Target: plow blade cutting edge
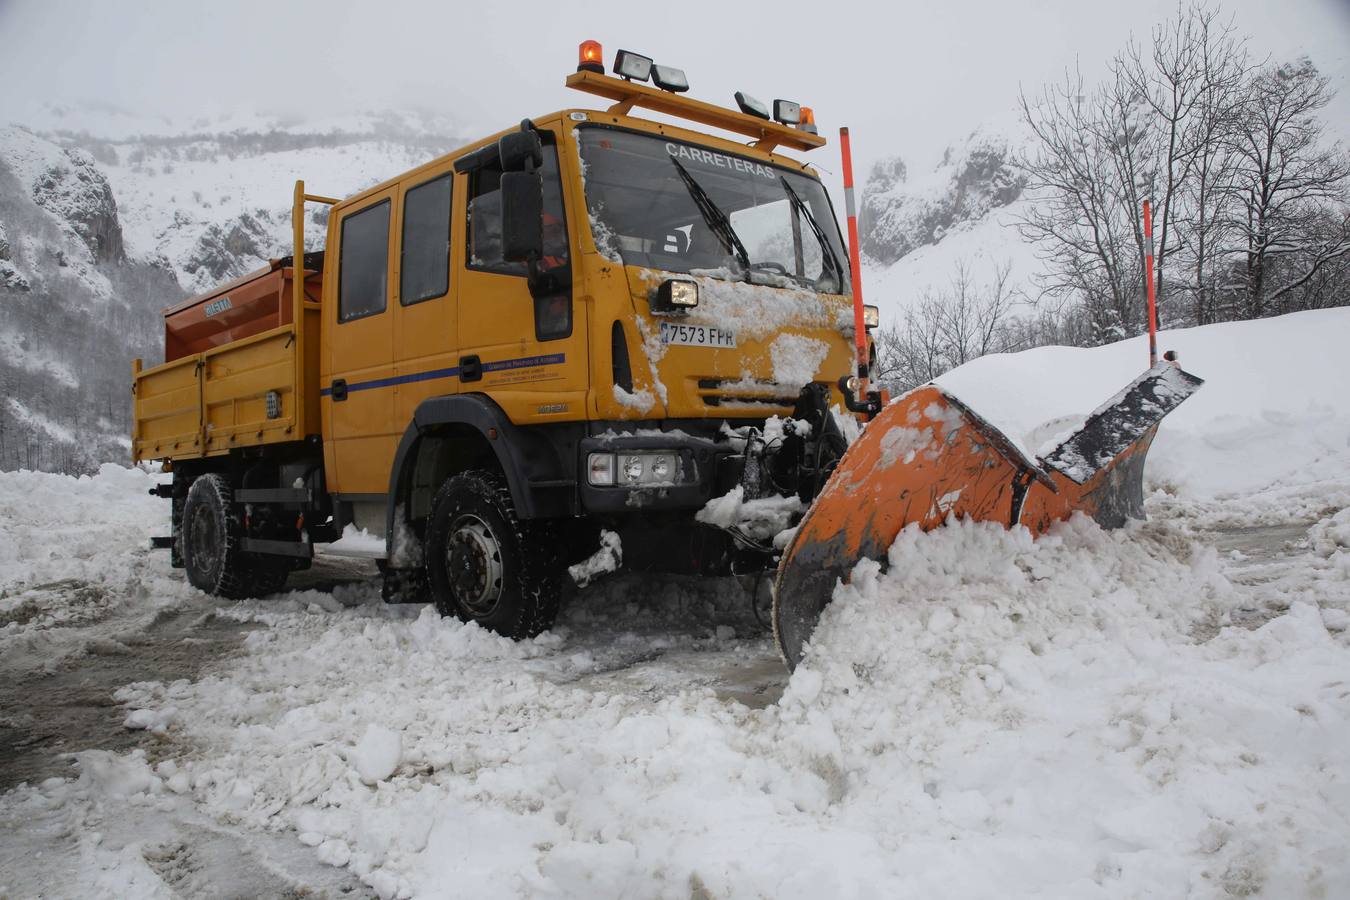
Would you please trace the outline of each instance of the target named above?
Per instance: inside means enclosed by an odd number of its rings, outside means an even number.
[[[1159,421],[1201,386],[1202,380],[1165,361],[1147,371],[1089,416],[1082,426],[1042,458],[1033,460],[996,428],[934,383],[917,388],[884,408],[846,452],[828,482],[802,520],[779,565],[773,608],[774,637],[789,667],[794,669],[838,581],[847,579],[855,564],[864,557],[884,562],[889,547],[901,529],[913,523],[928,531],[952,516],[1024,526],[1039,536],[1053,524],[1081,510],[1105,528],[1117,528],[1130,518],[1143,518],[1143,466]]]

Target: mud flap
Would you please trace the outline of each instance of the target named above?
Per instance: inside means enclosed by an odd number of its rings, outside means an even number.
[[[804,517],[779,564],[773,612],[775,638],[789,668],[794,668],[836,586],[863,557],[882,561],[900,529],[913,526],[929,531],[951,516],[1025,526],[1040,535],[1054,522],[1081,510],[1109,529],[1143,516],[1142,483],[1144,460],[1159,421],[1204,382],[1166,362],[1149,370],[1088,417],[1087,422],[1041,461],[1032,460],[1001,432],[934,383],[918,388],[885,407],[851,446]]]

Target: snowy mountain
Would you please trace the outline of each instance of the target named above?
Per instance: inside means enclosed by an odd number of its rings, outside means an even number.
[[[1016,142],[1007,135],[990,129],[978,129],[960,143],[948,148],[937,168],[921,177],[910,179],[906,164],[899,156],[882,159],[874,165],[865,183],[860,218],[863,252],[880,264],[891,264],[921,246],[939,243],[948,233],[982,220],[991,211],[1008,206],[1022,196],[1027,176],[1016,163]]]
[[[0,390],[0,467],[84,471],[128,453],[128,370],[134,356],[157,362],[162,352],[160,310],[183,297],[260,267],[267,259],[289,253],[291,193],[295,179],[304,178],[310,191],[343,197],[442,153],[463,142],[449,121],[419,114],[374,114],[305,122],[256,116],[178,123],[132,117],[108,109],[48,109],[31,124],[0,127]],[[323,243],[325,210],[314,210],[306,233],[311,247]]]
[[[225,120],[212,129],[211,123],[192,123],[182,132],[104,138],[58,133],[59,140],[86,147],[99,158],[117,192],[130,253],[148,259],[162,259],[173,269],[184,288],[195,293],[256,268],[267,259],[289,250],[291,193],[296,179],[305,179],[309,191],[336,197],[351,194],[443,153],[462,142],[449,121],[429,116],[390,113],[301,122],[263,119],[251,121]],[[316,247],[323,242],[324,209],[312,209],[306,235]]]
[[[1016,162],[1029,140],[1019,125],[1008,122],[981,127],[948,148],[933,171],[912,177],[902,157],[887,157],[875,163],[864,185],[860,213],[860,232],[865,260],[868,301],[882,307],[884,321],[893,321],[928,294],[946,289],[958,267],[964,265],[974,285],[988,284],[1000,270],[1007,268],[1010,285],[1028,288],[1039,267],[1033,248],[1021,239],[1016,227],[1017,218],[1033,200],[1025,192],[1027,178]]]

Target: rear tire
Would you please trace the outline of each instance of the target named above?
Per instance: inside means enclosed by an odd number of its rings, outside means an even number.
[[[427,528],[426,567],[431,597],[441,615],[453,615],[514,639],[530,638],[549,628],[557,617],[566,572],[555,533],[547,523],[522,521],[516,515],[509,491],[499,475],[475,469],[449,478],[436,494]]]
[[[251,598],[278,592],[284,585],[291,567],[287,558],[248,553],[241,549],[242,525],[235,514],[231,487],[223,475],[207,474],[194,480],[188,492],[183,511],[181,541],[183,561],[189,583],[210,594],[231,599]]]

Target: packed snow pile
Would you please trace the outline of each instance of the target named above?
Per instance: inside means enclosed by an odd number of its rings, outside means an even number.
[[[621,538],[618,534],[607,529],[602,529],[599,538],[599,546],[593,555],[578,563],[568,567],[568,574],[578,586],[584,587],[604,575],[617,571],[622,564],[623,555]]]
[[[1344,679],[1350,651],[1344,574],[1331,573],[1283,614],[1255,631],[1226,627],[1240,596],[1215,555],[1161,524],[1108,535],[1081,518],[1040,540],[990,524],[954,524],[928,536],[907,530],[891,549],[889,574],[864,563],[827,613],[810,653],[776,706],[757,712],[696,689],[664,697],[574,687],[566,680],[580,636],[561,632],[518,644],[432,613],[379,606],[372,593],[355,606],[319,606],[313,593],[237,609],[265,621],[235,668],[192,684],[140,685],[120,696],[143,710],[173,707],[176,736],[201,750],[160,767],[140,791],[152,798],[178,791],[221,821],[293,833],[330,865],[344,866],[383,896],[835,896],[875,895],[1125,897],[1183,892],[1317,896],[1350,877],[1341,848],[1345,744],[1350,734]],[[80,782],[61,782],[10,799],[31,804],[75,804]]]
[[[1341,393],[1350,376],[1336,348],[1350,321],[1340,310],[1167,334],[1162,342],[1209,383],[1165,421],[1150,457],[1150,521],[1107,533],[1081,516],[1038,538],[991,523],[952,522],[934,532],[902,531],[883,566],[866,560],[840,588],[779,700],[757,709],[717,688],[713,664],[772,663],[763,634],[696,614],[701,607],[745,600],[736,584],[620,575],[582,593],[551,632],[519,644],[418,606],[385,606],[373,581],[224,605],[218,615],[252,624],[239,656],[191,680],[133,682],[115,692],[128,728],[146,729],[155,753],[81,752],[75,775],[19,788],[0,799],[0,862],[27,859],[38,846],[59,894],[163,897],[172,890],[151,865],[163,846],[118,821],[184,815],[288,842],[328,872],[343,872],[383,897],[732,897],[909,896],[940,897],[1339,896],[1350,882],[1344,825],[1350,817],[1350,411]],[[49,578],[82,577],[122,603],[149,606],[192,595],[162,555],[136,554],[165,518],[164,502],[144,495],[152,477],[110,467],[91,480],[17,473],[0,477],[4,606]],[[1133,342],[1090,351],[1051,349],[982,360],[948,375],[943,384],[1035,449],[1144,369],[1144,348]],[[1272,562],[1218,547],[1210,530],[1275,522],[1290,539]]]
[[[712,499],[696,513],[697,521],[718,528],[736,530],[755,540],[768,541],[790,526],[793,518],[803,511],[803,504],[797,496],[773,495],[745,500],[743,486],[737,485],[727,493]]]
[[[150,536],[167,531],[167,502],[147,493],[162,477],[108,463],[94,476],[75,477],[33,472],[0,472],[0,659],[19,666],[28,660],[49,667],[58,664],[65,655],[82,652],[86,641],[80,627],[106,616],[112,607],[129,607],[149,618],[157,610],[177,605],[195,593],[178,574],[169,571],[165,552],[150,551]]]

